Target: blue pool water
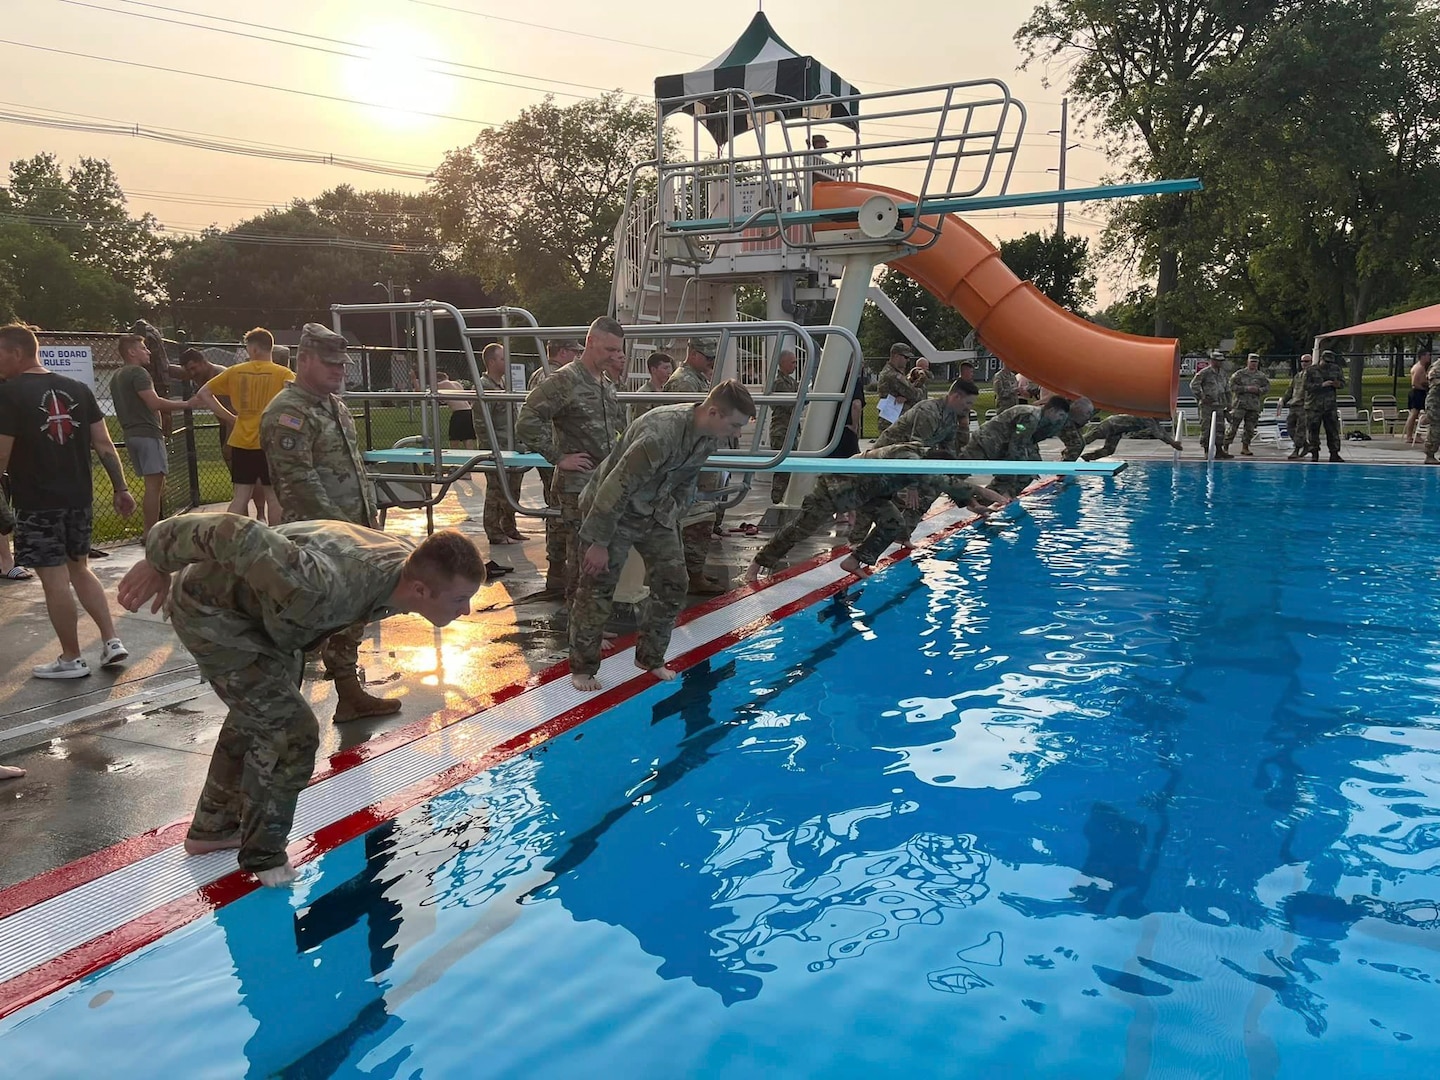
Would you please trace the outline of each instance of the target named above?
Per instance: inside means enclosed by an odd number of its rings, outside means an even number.
[[[1433,526],[1440,507],[1440,470],[1150,467],[1046,492],[1004,527],[962,530],[950,543],[775,626],[526,756],[514,759],[310,864],[294,894],[262,889],[0,1024],[0,1049],[8,1075],[383,1077],[844,1077],[848,1076],[1223,1077],[1433,1076],[1440,1072],[1440,709],[1440,600]]]

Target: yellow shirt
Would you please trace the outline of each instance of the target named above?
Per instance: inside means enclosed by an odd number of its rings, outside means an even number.
[[[260,421],[265,409],[271,401],[295,376],[291,370],[268,360],[242,362],[226,369],[206,383],[206,389],[215,396],[229,395],[237,421],[228,440],[230,447],[246,449],[260,449]]]

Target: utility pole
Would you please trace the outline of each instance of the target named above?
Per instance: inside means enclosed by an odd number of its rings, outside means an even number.
[[[1060,128],[1049,133],[1059,137],[1059,153],[1058,170],[1046,170],[1058,172],[1058,189],[1063,192],[1066,188],[1066,162],[1068,149],[1073,148],[1068,142],[1068,96],[1062,98]],[[1057,206],[1056,236],[1063,240],[1064,234],[1065,202],[1060,202]]]

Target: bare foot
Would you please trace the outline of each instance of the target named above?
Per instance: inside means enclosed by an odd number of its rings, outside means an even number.
[[[255,872],[255,875],[262,885],[268,887],[280,887],[293,883],[299,876],[299,871],[287,861],[279,866]]]
[[[601,684],[596,676],[588,675],[572,674],[571,679],[572,686],[576,689],[583,692],[591,692],[601,690]]]
[[[602,631],[602,641],[607,643],[615,641],[618,637],[617,632],[606,631]]]
[[[240,847],[240,838],[238,833],[230,837],[217,840],[201,840],[186,838],[183,845],[187,855],[203,855],[214,851],[236,849]]]
[[[750,584],[757,584],[761,579],[763,568],[757,563],[753,561],[747,566],[744,576],[744,580]]]
[[[857,557],[851,555],[842,561],[841,568],[848,573],[863,577],[868,575],[872,572],[871,568],[859,561]]]
[[[18,767],[6,766],[0,765],[0,780],[17,779],[26,776],[26,770]]]
[[[678,673],[664,666],[653,668],[647,668],[637,662],[635,665],[643,670],[647,671],[661,681],[671,681],[677,678]]]

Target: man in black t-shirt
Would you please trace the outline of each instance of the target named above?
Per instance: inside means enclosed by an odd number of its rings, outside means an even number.
[[[88,676],[89,668],[80,651],[75,595],[99,628],[102,638],[101,667],[121,663],[129,655],[117,636],[103,587],[87,565],[94,511],[90,456],[92,447],[113,484],[115,510],[126,518],[135,512],[135,502],[125,484],[119,457],[92,391],[84,384],[46,370],[38,359],[38,340],[28,327],[12,323],[0,331],[0,447],[0,472],[9,472],[14,509],[16,562],[33,568],[40,577],[48,611],[62,650],[58,660],[32,668],[35,678],[70,679]]]

